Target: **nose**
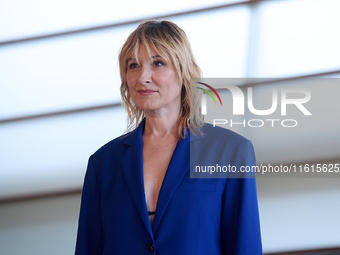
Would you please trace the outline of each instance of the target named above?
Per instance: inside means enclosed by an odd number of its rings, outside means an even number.
[[[152,82],[152,72],[151,68],[147,66],[143,66],[140,70],[140,74],[138,80],[139,83],[143,85],[146,85]]]

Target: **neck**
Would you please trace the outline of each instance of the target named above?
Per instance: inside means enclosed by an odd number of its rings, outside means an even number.
[[[178,119],[179,114],[171,114],[164,116],[158,116],[154,114],[147,114],[146,112],[146,119],[144,131],[143,136],[148,136],[155,137],[159,138],[169,136],[173,136],[177,137],[178,135],[178,124],[179,126]]]

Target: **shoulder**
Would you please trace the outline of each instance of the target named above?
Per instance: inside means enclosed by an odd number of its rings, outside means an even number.
[[[206,123],[202,127],[202,135],[194,136],[190,137],[190,148],[194,149],[203,153],[212,153],[234,155],[247,151],[252,154],[254,150],[252,143],[246,138],[241,135],[234,132],[228,129],[223,128]]]
[[[122,135],[107,143],[100,148],[91,156],[95,164],[102,165],[111,165],[116,162],[121,160],[122,157],[125,153],[130,147],[134,147],[140,145],[142,142],[142,135],[144,127],[144,119],[138,126],[137,128],[132,131]]]
[[[231,166],[239,171],[242,166],[252,166],[256,164],[255,153],[252,143],[247,139],[241,135],[230,130],[209,124],[204,124],[202,128],[203,135],[194,139],[190,144],[192,160],[194,166]],[[207,174],[199,172],[203,177],[197,177],[200,178],[227,178],[227,176],[234,178],[238,178],[241,176],[238,174],[243,172],[235,172],[235,175],[225,172],[219,172],[213,175],[216,177],[211,177],[210,173],[207,170]]]
[[[99,148],[94,154],[99,154],[106,153],[110,151],[116,151],[114,150],[118,149],[123,146],[124,142],[126,138],[129,134],[124,134],[108,142]]]
[[[213,125],[205,122],[202,128],[203,134],[203,140],[208,141],[214,142],[215,143],[231,144],[235,146],[237,146],[244,143],[251,143],[248,139],[237,133],[228,129],[227,129],[217,126],[214,127]]]
[[[92,158],[96,161],[102,161],[106,159],[112,159],[119,158],[125,153],[127,146],[125,143],[126,140],[133,132],[134,131],[127,133],[120,136],[110,141],[102,146],[92,154]]]

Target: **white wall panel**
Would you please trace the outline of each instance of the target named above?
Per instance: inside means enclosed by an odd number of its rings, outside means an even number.
[[[248,33],[251,12],[247,6],[241,6],[228,9],[223,9],[182,17],[171,18],[171,20],[180,25],[186,33],[191,44],[194,55],[199,65],[203,72],[203,77],[210,78],[214,78],[219,77],[223,78],[228,77],[235,78],[246,77]]]
[[[153,0],[137,1],[129,1],[91,0],[87,1],[77,0],[51,0],[47,1],[37,0],[19,0],[15,1],[5,0],[0,1],[0,41],[37,35],[74,29],[124,21],[146,18],[177,12],[207,7],[222,4],[240,2],[240,0],[212,0],[208,1],[204,0],[187,1],[175,0],[168,4],[162,4],[158,1]]]
[[[0,204],[0,254],[13,255],[29,254],[40,255],[57,255],[74,254],[77,230],[80,204],[80,194],[76,195],[64,196],[46,199],[40,199],[29,201]]]
[[[116,102],[120,102],[120,80],[118,62],[119,49],[135,26],[127,26],[122,28],[71,36],[21,44],[17,44],[0,48],[0,68],[1,72],[0,81],[0,119],[4,118],[48,112]]]
[[[339,49],[340,39],[340,35],[337,31],[340,18],[338,11],[340,7],[340,1],[336,0],[287,0],[283,1],[268,1],[259,8],[259,25],[257,63],[255,64],[257,69],[256,77],[282,77],[317,72],[327,71],[340,68],[340,53]]]
[[[98,110],[85,113],[69,114],[69,115],[4,124],[0,126],[0,153],[1,157],[0,174],[0,198],[11,197],[81,188],[89,156],[106,143],[122,134],[125,130],[126,124],[126,118],[125,111],[120,108],[114,109]]]
[[[261,228],[262,239],[264,251],[268,253],[275,252],[282,252],[339,247],[340,243],[340,223],[339,219],[340,201],[340,179],[321,178],[287,178],[276,174],[275,178],[258,178],[257,181]]]

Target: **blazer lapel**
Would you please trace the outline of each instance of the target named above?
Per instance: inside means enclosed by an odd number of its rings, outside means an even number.
[[[151,227],[147,211],[145,196],[143,177],[143,166],[142,143],[142,137],[144,126],[145,119],[143,120],[136,130],[133,131],[126,139],[124,143],[130,146],[129,147],[123,156],[121,160],[121,164],[123,169],[123,173],[129,190],[129,192],[142,220],[149,232],[151,236],[153,236]]]
[[[194,159],[196,155],[194,152],[192,155],[191,150],[190,141],[191,141],[203,138],[201,136],[197,136],[191,135],[188,131],[185,138],[179,140],[176,147],[170,162],[162,184],[158,199],[155,216],[152,229],[153,229],[153,233],[156,233],[158,227],[169,203],[173,195],[183,178],[186,173],[189,169],[190,164]]]

